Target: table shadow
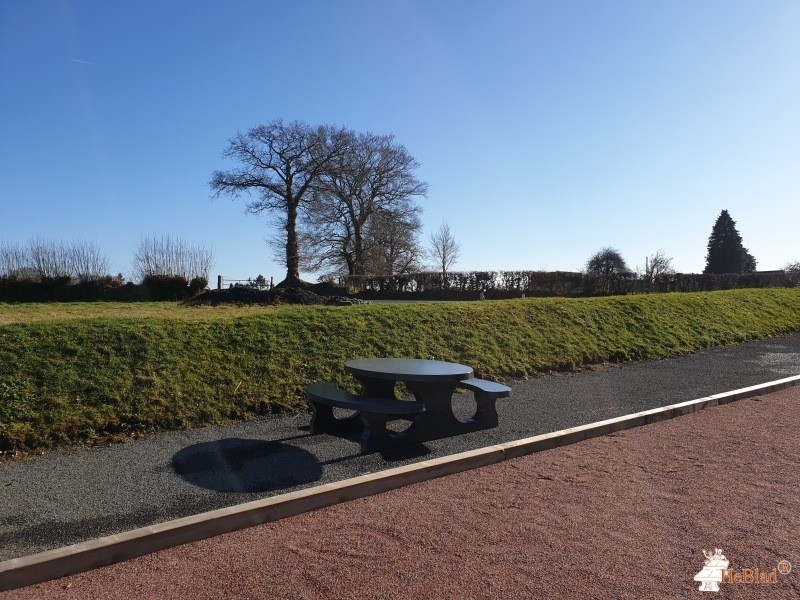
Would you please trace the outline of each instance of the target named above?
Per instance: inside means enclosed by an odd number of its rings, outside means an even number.
[[[314,455],[307,451],[281,442],[234,438],[196,444],[182,449],[173,456],[172,465],[174,472],[193,485],[220,492],[254,493],[278,490],[318,481],[322,474],[322,466]]]

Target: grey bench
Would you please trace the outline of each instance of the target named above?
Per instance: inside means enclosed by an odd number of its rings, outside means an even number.
[[[497,426],[499,421],[496,409],[496,399],[509,397],[511,388],[507,386],[491,381],[475,378],[459,381],[458,387],[469,390],[473,392],[476,404],[476,412],[472,419],[477,425],[488,428]]]
[[[424,403],[414,401],[406,401],[353,395],[331,383],[319,383],[308,386],[307,397],[313,412],[310,429],[312,434],[352,430],[354,422],[360,422],[363,426],[361,441],[361,452],[370,452],[377,448],[385,446],[391,436],[386,427],[386,422],[400,418],[407,418],[425,411]],[[338,419],[333,414],[333,407],[357,411],[356,415],[348,418]]]

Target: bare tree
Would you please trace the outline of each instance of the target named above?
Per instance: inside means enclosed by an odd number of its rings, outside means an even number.
[[[299,274],[300,256],[297,224],[299,211],[310,196],[310,188],[319,178],[326,166],[342,153],[341,130],[326,126],[313,127],[297,120],[286,125],[281,119],[251,129],[246,133],[238,133],[231,139],[223,156],[237,161],[241,166],[229,171],[214,171],[210,184],[216,198],[222,193],[236,198],[243,194],[256,195],[247,205],[247,211],[253,214],[267,213],[273,224],[285,230],[285,262],[287,269],[286,279],[280,285],[289,286],[302,284]]]
[[[340,138],[343,143],[342,152],[327,164],[323,174],[313,188],[313,201],[307,205],[304,237],[306,241],[304,261],[312,270],[329,269],[352,276],[360,276],[376,271],[376,266],[368,263],[377,256],[370,247],[376,238],[369,239],[370,223],[379,214],[383,226],[377,228],[385,231],[389,221],[395,221],[390,227],[399,235],[398,228],[417,224],[419,208],[413,199],[427,194],[427,185],[417,179],[413,172],[420,166],[403,145],[397,143],[392,135],[379,135],[343,130]]]
[[[0,276],[7,277],[20,277],[29,267],[25,249],[21,244],[4,241],[0,243]]]
[[[191,246],[182,237],[174,238],[168,235],[158,237],[153,236],[140,240],[137,250],[133,258],[133,270],[135,277],[141,280],[149,276],[165,276],[169,277],[180,276],[189,281],[194,278],[199,277],[208,281],[209,273],[214,261],[214,254],[212,249],[203,245]]]
[[[39,278],[44,279],[66,278],[72,276],[72,267],[70,261],[70,251],[68,246],[62,242],[57,242],[40,239],[34,239],[29,242],[27,250],[29,265],[37,274]]]
[[[657,277],[661,275],[675,274],[675,270],[672,266],[672,258],[666,256],[665,250],[658,250],[656,253],[646,258],[643,272],[638,267],[637,270],[644,279],[651,282]]]
[[[800,261],[789,261],[783,268],[783,270],[790,274],[796,275],[800,275]]]
[[[29,240],[26,246],[7,243],[0,244],[0,275],[37,280],[60,278],[70,278],[82,282],[96,280],[108,275],[109,263],[97,244],[75,241],[69,243],[39,239]]]
[[[366,244],[365,275],[382,276],[389,276],[405,274],[418,271],[420,267],[422,251],[418,239],[422,225],[418,210],[400,216],[392,213],[376,212],[370,220],[366,238]]]
[[[109,274],[109,261],[102,253],[101,249],[97,244],[78,241],[74,241],[68,245],[69,261],[73,278],[81,282],[96,281]]]
[[[435,265],[437,269],[441,268],[442,275],[446,276],[447,272],[457,261],[460,256],[461,245],[454,237],[447,222],[443,221],[439,228],[431,234],[427,253],[429,258]]]

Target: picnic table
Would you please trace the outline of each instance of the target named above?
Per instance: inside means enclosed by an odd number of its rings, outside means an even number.
[[[348,361],[344,368],[362,385],[363,395],[353,395],[331,384],[314,384],[308,387],[308,398],[314,413],[311,424],[312,433],[351,431],[357,426],[362,427],[361,448],[364,453],[399,444],[416,443],[497,426],[498,422],[495,399],[509,396],[510,388],[494,382],[475,378],[472,367],[451,362],[406,358],[367,358]],[[471,418],[464,420],[457,419],[452,408],[452,395],[458,387],[474,392],[476,411]],[[415,400],[397,400],[395,394],[396,382],[404,382]],[[387,430],[386,423],[399,419],[408,419],[412,424],[404,431],[398,432]],[[332,411],[334,407],[356,410],[356,414],[348,418],[336,419]]]

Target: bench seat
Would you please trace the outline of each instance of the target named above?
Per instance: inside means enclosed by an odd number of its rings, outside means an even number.
[[[491,381],[476,378],[460,381],[458,386],[492,399],[503,398],[509,397],[511,389],[510,387]]]
[[[335,407],[377,414],[402,415],[417,414],[425,410],[424,403],[413,401],[403,401],[388,399],[357,396],[353,395],[331,383],[311,384],[307,389],[307,395],[310,402],[318,402]]]
[[[386,446],[390,442],[391,435],[386,426],[387,422],[400,418],[411,418],[425,411],[425,405],[418,401],[407,401],[384,398],[353,395],[331,383],[320,383],[307,386],[307,397],[313,412],[310,429],[312,434],[331,432],[352,432],[358,428],[362,429],[360,444],[362,453],[367,453]],[[332,412],[334,407],[358,411],[351,417],[337,419]]]
[[[509,397],[511,391],[510,387],[491,381],[476,378],[472,378],[467,380],[463,380],[458,383],[458,387],[473,391],[476,405],[476,412],[472,419],[474,423],[482,428],[488,428],[495,427],[499,424],[499,419],[496,407],[496,399]]]

